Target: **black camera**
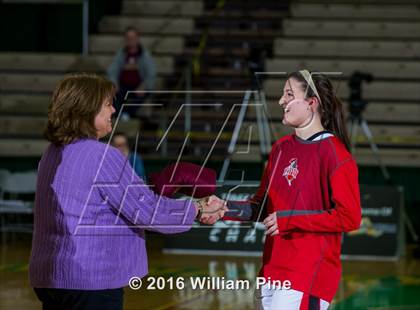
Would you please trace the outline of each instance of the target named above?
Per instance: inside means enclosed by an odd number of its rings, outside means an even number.
[[[350,77],[348,84],[350,89],[349,106],[350,112],[352,117],[355,118],[360,117],[360,115],[365,109],[368,103],[366,100],[363,100],[362,91],[362,83],[365,82],[369,83],[374,80],[374,76],[369,73],[359,71],[355,71]]]

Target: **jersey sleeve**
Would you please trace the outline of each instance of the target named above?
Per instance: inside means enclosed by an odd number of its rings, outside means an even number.
[[[316,214],[294,215],[292,214],[287,217],[279,217],[277,220],[280,233],[286,233],[292,231],[321,232],[347,232],[355,230],[360,227],[361,219],[360,193],[358,179],[358,171],[356,163],[353,159],[348,159],[338,166],[330,176],[331,198],[334,207]]]
[[[227,206],[229,211],[227,211],[222,219],[224,220],[243,221],[253,221],[255,222],[262,221],[267,215],[265,204],[267,189],[269,174],[267,165],[265,169],[257,192],[249,199],[245,201],[227,201]]]
[[[279,156],[280,148],[280,142],[273,145],[272,152],[271,150],[270,154],[260,182],[260,185],[257,191],[251,198],[246,201],[228,201],[227,204],[229,211],[225,213],[223,220],[244,221],[249,221],[260,222],[264,220],[268,215],[266,206],[268,197],[268,190],[271,176],[273,161],[275,159]]]

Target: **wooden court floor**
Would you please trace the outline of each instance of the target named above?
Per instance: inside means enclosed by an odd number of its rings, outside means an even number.
[[[391,309],[420,309],[420,261],[408,257],[396,262],[374,262],[344,261],[343,266],[343,281],[330,309],[337,310],[357,310],[374,309],[378,310]],[[260,259],[255,257],[238,257],[179,255],[161,254],[162,237],[154,236],[148,239],[149,276],[169,278],[204,276],[224,277],[228,279],[255,279],[260,266]],[[253,288],[246,290],[193,290],[185,280],[186,285],[183,290],[172,289],[156,290],[146,290],[144,284],[140,290],[125,289],[125,310],[152,309],[162,310],[169,309],[253,309]],[[6,244],[1,246],[0,275],[0,309],[23,309],[42,309],[29,284],[28,277],[28,259],[30,252],[30,238],[22,238],[18,240],[9,240]]]

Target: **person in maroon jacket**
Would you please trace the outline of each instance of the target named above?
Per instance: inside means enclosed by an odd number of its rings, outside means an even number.
[[[261,309],[327,309],[338,288],[341,276],[341,265],[340,258],[342,233],[358,229],[361,221],[361,211],[357,164],[350,154],[349,141],[346,130],[341,101],[336,97],[331,82],[323,75],[302,70],[290,74],[284,86],[283,95],[278,103],[284,110],[283,124],[295,128],[294,134],[283,137],[273,144],[258,192],[248,201],[242,202],[227,201],[229,211],[223,219],[263,221],[267,229],[263,257],[263,265],[259,274],[264,280],[261,286],[256,288],[256,308]],[[282,286],[277,285],[291,282],[289,287]]]

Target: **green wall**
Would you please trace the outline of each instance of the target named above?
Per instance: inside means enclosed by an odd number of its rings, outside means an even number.
[[[80,53],[82,49],[82,4],[77,1],[71,1],[70,3],[58,4],[10,4],[0,3],[0,51],[28,51],[51,52],[63,52]],[[106,14],[115,15],[119,13],[121,2],[120,0],[90,0],[89,5],[89,21],[90,33],[95,33],[100,19]]]

